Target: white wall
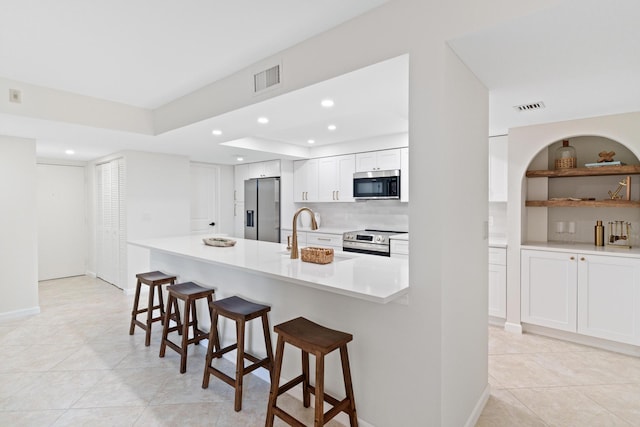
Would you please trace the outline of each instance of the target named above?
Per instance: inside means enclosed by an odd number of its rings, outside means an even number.
[[[38,313],[37,252],[37,210],[36,195],[37,177],[35,147],[35,140],[4,136],[0,136],[0,190],[2,205],[0,212],[0,269],[2,276],[0,283],[0,320],[20,315]]]
[[[640,113],[621,114],[516,128],[509,130],[509,167],[508,176],[509,182],[515,184],[509,186],[508,203],[507,208],[509,212],[508,222],[507,283],[507,327],[516,330],[520,328],[520,247],[528,234],[536,236],[547,236],[547,208],[525,208],[524,203],[526,195],[527,181],[525,174],[532,160],[538,158],[537,168],[542,169],[548,164],[538,159],[546,157],[537,155],[549,145],[560,140],[580,136],[600,136],[614,140],[625,146],[636,156],[640,156],[640,142],[637,137],[640,133]]]

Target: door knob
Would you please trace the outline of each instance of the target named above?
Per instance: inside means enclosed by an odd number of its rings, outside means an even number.
[[[216,222],[212,222],[208,225],[213,226],[217,225],[214,223]]]

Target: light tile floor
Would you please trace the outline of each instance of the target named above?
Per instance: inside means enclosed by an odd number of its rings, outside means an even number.
[[[554,339],[528,334],[519,335],[506,332],[501,328],[489,327],[489,381],[492,391],[488,402],[476,426],[506,427],[519,426],[578,426],[582,427],[609,426],[640,426],[640,358],[610,352]]]
[[[41,314],[0,323],[0,426],[181,426],[212,426],[217,427],[264,426],[270,384],[253,375],[245,376],[242,412],[233,411],[234,389],[215,377],[211,377],[208,389],[201,389],[206,347],[191,345],[186,374],[179,374],[179,354],[168,348],[164,358],[157,357],[162,333],[160,323],[154,323],[151,345],[144,347],[144,332],[138,327],[132,337],[128,333],[133,296],[123,296],[122,291],[100,280],[80,276],[70,278],[41,282],[39,286]],[[308,424],[313,422],[313,410],[303,408],[299,401],[287,395],[282,395],[277,404]],[[220,368],[233,375],[235,365],[223,359],[215,362]],[[328,425],[335,427],[341,425],[333,419]],[[286,425],[276,418],[276,426]]]
[[[123,296],[120,290],[99,280],[81,276],[40,283],[40,315],[0,323],[0,426],[192,426],[243,427],[264,425],[269,384],[250,374],[246,378],[242,412],[233,411],[233,388],[212,377],[208,390],[201,389],[205,347],[191,346],[187,374],[179,374],[179,356],[168,348],[165,358],[158,358],[161,331],[158,323],[154,324],[151,347],[145,347],[143,331],[137,328],[134,336],[128,335],[132,297]],[[493,392],[476,426],[640,426],[640,359],[530,334],[514,335],[496,327],[489,327],[489,381]],[[284,394],[278,402],[308,424],[312,423],[313,411],[304,409],[296,399]],[[232,373],[233,365],[225,360],[216,362]],[[276,426],[285,425],[276,418]],[[330,427],[340,425],[332,420]]]

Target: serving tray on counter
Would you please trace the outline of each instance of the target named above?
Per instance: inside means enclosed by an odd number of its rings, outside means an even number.
[[[203,241],[205,245],[218,247],[230,247],[235,245],[236,241],[231,239],[225,238],[215,237],[211,237],[209,238],[203,238]]]

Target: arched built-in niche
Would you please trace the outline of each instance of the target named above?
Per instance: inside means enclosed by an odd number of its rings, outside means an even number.
[[[548,176],[537,176],[529,171],[542,170],[554,171],[555,152],[562,144],[562,140],[557,140],[540,151],[530,162],[523,194],[526,208],[526,241],[553,241],[567,243],[593,243],[596,220],[602,220],[605,225],[614,221],[622,221],[631,223],[631,244],[636,245],[640,242],[640,170],[622,171],[621,175],[607,175],[589,176],[590,171],[603,171],[600,167],[590,168],[581,176],[558,177],[554,175]],[[585,163],[598,163],[600,151],[615,152],[614,160],[619,161],[626,165],[640,165],[638,158],[629,148],[614,140],[603,136],[586,135],[566,138],[576,150],[577,165],[579,169],[585,168]],[[631,176],[630,199],[637,203],[612,203],[608,192],[616,190],[627,175]],[[557,204],[544,202],[550,200],[567,199],[583,199],[578,201],[569,200],[565,203],[561,200]],[[626,186],[619,194],[626,199]],[[583,200],[592,198],[594,203]]]

